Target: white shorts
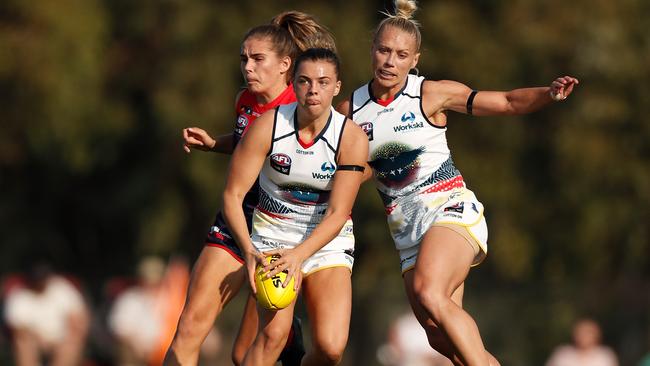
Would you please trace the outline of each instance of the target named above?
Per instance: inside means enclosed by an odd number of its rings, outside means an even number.
[[[293,243],[300,243],[306,240],[312,233],[320,223],[323,217],[311,217],[315,221],[307,223],[285,218],[280,218],[257,209],[255,209],[252,219],[252,236],[257,236],[279,241]],[[354,244],[353,221],[349,217],[338,234],[333,240],[326,244],[323,248],[328,250],[337,249],[347,250],[348,249],[354,249]]]
[[[478,265],[487,255],[487,241],[488,235],[487,226],[483,213],[483,205],[478,201],[473,192],[466,188],[459,188],[451,191],[416,194],[398,199],[393,202],[387,220],[396,247],[399,252],[402,272],[405,272],[414,267],[422,238],[431,226],[443,226],[448,227],[465,237],[475,250],[475,258],[472,265]]]
[[[340,243],[334,248],[328,248],[331,243],[329,243],[303,262],[301,270],[305,277],[320,270],[335,267],[345,267],[352,271],[354,260],[354,237],[347,249],[340,248]],[[253,234],[251,238],[253,244],[257,250],[263,253],[276,249],[294,248],[300,243],[295,243],[268,238]],[[333,240],[341,239],[339,236]]]

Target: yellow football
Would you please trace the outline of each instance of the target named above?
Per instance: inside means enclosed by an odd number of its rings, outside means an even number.
[[[266,278],[266,273],[261,273],[262,266],[258,264],[256,268],[255,275],[256,295],[258,303],[263,307],[270,310],[277,310],[285,308],[294,300],[297,295],[296,291],[294,289],[294,279],[293,276],[286,287],[282,287],[282,284],[285,280],[288,273],[286,270],[281,272],[270,278]],[[281,257],[278,255],[273,255],[266,258],[271,263]]]

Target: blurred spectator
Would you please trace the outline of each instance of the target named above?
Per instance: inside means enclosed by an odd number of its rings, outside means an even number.
[[[638,366],[650,366],[650,351],[648,351],[639,361],[637,365]],[[650,342],[648,342],[648,345],[650,345]],[[647,339],[650,340],[650,337]]]
[[[413,312],[409,311],[395,319],[389,330],[388,341],[378,349],[377,358],[382,365],[391,366],[451,366],[452,364],[447,358],[434,350],[429,344],[425,330],[420,325]]]
[[[25,276],[14,277],[5,283],[4,306],[4,318],[11,334],[15,364],[19,366],[36,366],[44,363],[53,366],[68,366],[81,364],[89,326],[89,312],[80,290],[69,280],[53,273],[48,265],[40,263],[35,265]]]
[[[601,344],[601,331],[599,326],[593,319],[582,319],[575,323],[573,330],[573,344],[569,345],[561,345],[556,348],[547,362],[545,366],[618,366],[618,361],[616,355],[612,349]]]
[[[171,342],[184,303],[185,293],[189,279],[189,269],[186,263],[180,260],[172,260],[167,267],[161,258],[154,257],[147,257],[142,260],[138,266],[138,283],[122,292],[116,299],[109,313],[108,324],[110,330],[118,342],[118,364],[123,366],[128,365],[161,365],[165,352]]]
[[[650,353],[649,353],[644,357],[643,357],[639,363],[639,366],[650,366]]]
[[[646,356],[642,358],[639,363],[638,366],[650,366],[650,353],[649,353],[645,355]]]

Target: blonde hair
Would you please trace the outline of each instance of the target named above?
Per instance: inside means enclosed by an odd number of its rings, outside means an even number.
[[[412,35],[415,39],[416,43],[416,49],[419,50],[421,45],[421,40],[420,25],[416,20],[412,19],[413,15],[418,9],[417,2],[414,0],[395,0],[395,14],[391,14],[387,12],[382,12],[382,14],[386,15],[386,18],[381,21],[375,30],[373,42],[376,42],[378,37],[385,28],[389,26],[394,27],[407,33]]]

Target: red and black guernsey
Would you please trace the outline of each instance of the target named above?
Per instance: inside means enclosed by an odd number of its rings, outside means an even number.
[[[265,112],[276,108],[277,106],[292,103],[296,101],[295,93],[291,84],[289,84],[282,93],[269,103],[263,104],[258,103],[256,96],[247,89],[243,90],[236,103],[235,112],[236,119],[233,133],[234,143],[235,147],[257,118]],[[224,218],[222,212],[218,212],[206,239],[206,245],[220,247],[232,254],[238,261],[243,262],[241,254],[228,229]],[[250,233],[252,222],[252,214],[259,201],[259,186],[257,180],[251,189],[244,198],[243,205],[243,209],[247,222]]]
[[[295,94],[291,83],[282,93],[271,102],[264,104],[260,104],[258,103],[255,95],[247,89],[242,92],[236,104],[236,122],[234,130],[235,146],[243,136],[254,121],[258,117],[265,112],[273,109],[280,105],[289,104],[295,102],[296,100]]]

